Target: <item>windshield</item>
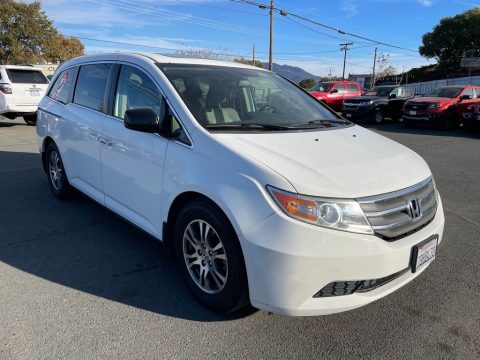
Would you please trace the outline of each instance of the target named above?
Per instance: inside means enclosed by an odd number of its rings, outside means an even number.
[[[205,65],[159,64],[159,66],[180,95],[192,114],[200,124],[206,128],[227,131],[251,130],[272,131],[279,130],[328,127],[347,125],[351,124],[332,113],[312,97],[276,74],[267,71],[230,67]]]
[[[441,87],[436,89],[435,89],[426,95],[428,97],[436,97],[453,98],[457,97],[463,89],[462,87]]]
[[[328,83],[325,82],[321,83],[320,83],[310,89],[310,91],[327,92],[332,85],[332,83]]]
[[[364,95],[369,96],[386,96],[395,88],[393,87],[377,86],[379,87],[374,87],[368,90]]]

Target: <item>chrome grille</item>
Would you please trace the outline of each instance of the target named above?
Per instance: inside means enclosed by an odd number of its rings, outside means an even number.
[[[434,218],[436,212],[437,204],[433,180],[431,177],[411,187],[395,192],[369,197],[358,199],[359,203],[376,235],[381,237],[386,240],[392,241],[407,236],[425,226]]]

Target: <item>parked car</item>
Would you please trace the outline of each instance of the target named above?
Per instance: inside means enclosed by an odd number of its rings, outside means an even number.
[[[309,90],[312,96],[319,100],[323,102],[331,108],[336,111],[342,111],[342,105],[344,100],[352,97],[362,95],[362,90],[358,82],[348,81],[335,81],[333,82],[322,82],[318,84]]]
[[[435,89],[423,97],[419,97],[406,102],[404,110],[403,118],[405,126],[413,126],[418,123],[437,125],[445,129],[455,128],[459,125],[463,117],[462,114],[467,111],[467,107],[477,100],[475,98],[480,96],[480,86],[443,86]]]
[[[442,203],[429,168],[423,159],[406,147],[343,119],[290,82],[271,72],[246,65],[219,61],[150,55],[113,53],[76,58],[61,65],[39,107],[37,129],[39,149],[51,191],[58,199],[68,198],[76,188],[174,249],[180,271],[193,296],[200,302],[214,311],[231,312],[250,302],[257,308],[288,315],[312,315],[334,313],[362,306],[389,294],[414,279],[431,263],[445,226]]]
[[[480,131],[480,101],[478,98],[475,103],[469,105],[467,108],[466,112],[463,113],[463,129],[468,132],[471,132]]]
[[[38,105],[46,90],[49,82],[41,70],[28,66],[0,65],[0,115],[12,119],[22,116],[26,123],[30,125],[35,125],[36,121],[36,113]]]
[[[413,94],[411,90],[404,86],[388,85],[381,86],[376,86],[366,92],[361,96],[355,97],[345,100],[343,105],[342,114],[345,118],[353,120],[362,119],[378,124],[383,122],[385,118],[390,118],[396,122],[401,118],[403,105],[406,101],[413,98]]]

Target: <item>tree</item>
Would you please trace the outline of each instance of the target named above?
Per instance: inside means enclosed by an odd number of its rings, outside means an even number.
[[[299,82],[299,86],[305,89],[309,89],[316,85],[317,81],[311,78],[307,78],[305,79],[304,79]]]
[[[66,38],[59,33],[51,21],[42,10],[39,2],[34,2],[29,4],[18,2],[11,0],[0,0],[0,62],[8,64],[31,63],[45,61],[64,61],[76,56],[83,55],[84,51],[83,45],[78,39]]]
[[[395,67],[389,64],[389,55],[381,54],[380,53],[377,57],[376,62],[376,69],[374,77],[371,82],[372,86],[375,84],[376,80],[386,77],[395,75],[397,71]]]
[[[480,28],[480,8],[477,7],[454,16],[441,19],[439,24],[434,27],[433,31],[423,35],[422,40],[423,45],[419,49],[421,55],[427,58],[435,58],[438,62],[440,67],[448,71],[457,71],[460,67],[460,61],[462,57],[480,57],[480,38],[478,32]]]
[[[244,58],[238,58],[233,60],[235,61],[235,62],[244,64],[249,65],[255,66],[261,68],[263,68],[263,65],[261,61],[256,60],[252,60]]]

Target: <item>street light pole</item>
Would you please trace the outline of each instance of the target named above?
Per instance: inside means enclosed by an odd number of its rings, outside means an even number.
[[[341,51],[344,51],[344,56],[343,69],[342,80],[345,80],[345,73],[346,59],[347,51],[349,50],[351,50],[347,47],[353,44],[353,42],[348,42],[350,43],[346,43],[340,44],[341,48],[340,47]]]

